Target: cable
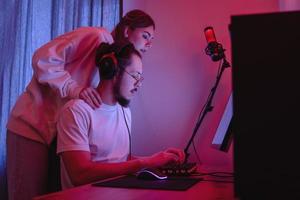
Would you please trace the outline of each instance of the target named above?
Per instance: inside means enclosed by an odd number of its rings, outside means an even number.
[[[228,183],[234,183],[234,181],[220,180],[206,179],[202,179],[201,181],[215,182]]]
[[[215,88],[212,88],[206,100],[206,101],[201,109],[200,113],[198,117],[197,122],[198,123],[200,118],[201,118],[203,112],[206,107],[206,106],[209,102],[209,100],[211,97],[213,91],[211,91]],[[219,76],[221,71],[222,61],[220,61],[219,64],[217,75],[218,78]]]
[[[207,175],[217,177],[227,178],[231,178],[235,176],[234,175],[233,173],[223,172],[214,172],[210,173],[207,173]]]
[[[193,148],[196,155],[197,159],[200,165],[201,163],[202,165],[202,162],[198,153],[195,147],[194,141],[192,141]]]
[[[205,109],[209,109],[209,111],[213,109],[214,108],[210,105],[211,106],[207,108],[207,104],[211,104],[213,102],[209,102],[211,98],[212,94],[213,95],[215,88],[216,87],[213,87],[210,92],[206,100],[206,101],[200,111],[199,115],[197,119],[196,126],[199,122],[200,124],[200,120],[203,114],[203,112]],[[194,143],[194,139],[193,137],[192,143],[194,151],[196,155],[197,159],[199,162],[200,165],[202,163],[200,159],[199,155],[195,147]],[[217,80],[221,74],[222,65],[222,61],[219,62],[219,63],[217,75]]]
[[[132,153],[131,146],[131,133],[126,119],[124,109],[125,108],[121,107],[122,109],[124,119],[127,129],[129,141],[129,159],[131,159],[131,151]]]
[[[196,173],[191,175],[194,176],[199,177],[203,177],[204,178],[200,181],[216,182],[225,183],[235,183],[233,182],[235,181],[230,179],[234,178],[234,173],[230,172],[214,171],[216,172],[202,173]],[[216,179],[212,179],[206,178],[207,176],[212,177],[218,178]],[[229,181],[228,179],[229,177]]]
[[[220,60],[218,68],[218,73],[217,71],[218,76],[219,76],[221,69],[222,64],[221,66],[222,63],[222,60]]]
[[[234,177],[234,173],[230,172],[221,172],[215,171],[217,172],[203,173],[194,173],[191,175],[196,176],[211,176],[223,178],[230,178]]]

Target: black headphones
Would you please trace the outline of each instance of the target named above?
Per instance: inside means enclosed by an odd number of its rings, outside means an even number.
[[[123,43],[115,43],[111,45],[112,52],[111,50],[110,53],[103,55],[98,64],[101,77],[101,79],[108,80],[113,79],[115,75],[116,76],[120,69],[118,58],[121,51],[125,48],[133,44],[127,42]]]
[[[109,80],[113,78],[118,72],[119,68],[118,65],[118,61],[115,55],[115,52],[110,52],[112,53],[105,54],[101,59],[99,63],[99,68],[101,76],[101,78],[105,80]]]

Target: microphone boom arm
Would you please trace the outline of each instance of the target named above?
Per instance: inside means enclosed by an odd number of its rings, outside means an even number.
[[[223,58],[222,62],[223,61],[221,69],[216,78],[216,81],[213,87],[212,88],[207,100],[205,106],[204,110],[200,112],[197,122],[193,130],[192,136],[191,137],[185,149],[184,150],[185,155],[186,155],[185,159],[185,163],[187,163],[187,162],[189,155],[188,151],[190,146],[193,141],[196,134],[199,128],[207,113],[213,110],[212,101],[219,83],[223,73],[225,69],[226,68],[230,67],[230,63],[226,60],[225,54]]]

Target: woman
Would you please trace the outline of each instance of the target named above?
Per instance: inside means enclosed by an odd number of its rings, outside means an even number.
[[[95,57],[97,48],[102,42],[111,43],[117,41],[127,40],[133,43],[136,49],[142,53],[146,52],[151,47],[155,26],[154,21],[149,15],[142,11],[138,10],[132,10],[123,17],[111,35],[103,28],[87,27],[82,27],[62,35],[56,38],[39,48],[33,55],[32,63],[34,74],[24,93],[20,96],[11,112],[7,126],[7,164],[8,186],[9,199],[30,199],[35,196],[49,192],[48,178],[49,166],[49,148],[55,144],[56,132],[55,124],[58,111],[68,100],[78,98],[82,99],[93,108],[97,107],[101,104],[101,100],[95,89],[99,81],[98,72],[95,66]]]

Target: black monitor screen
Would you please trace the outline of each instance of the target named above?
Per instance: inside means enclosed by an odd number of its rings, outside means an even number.
[[[300,27],[300,11],[295,12],[282,12],[232,16],[231,21],[232,51],[233,102],[234,128],[234,159],[235,195],[241,199],[300,199],[300,186],[299,137],[300,89],[299,67]]]

